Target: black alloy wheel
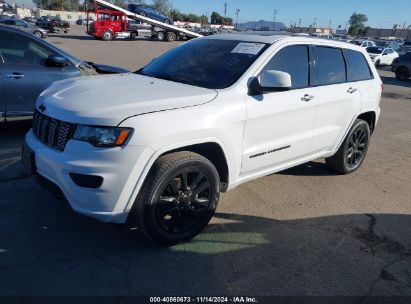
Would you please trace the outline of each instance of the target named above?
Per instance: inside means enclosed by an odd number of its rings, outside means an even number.
[[[218,204],[219,196],[219,176],[217,170],[209,160],[198,154],[187,151],[168,154],[160,157],[154,164],[141,189],[133,210],[137,219],[137,227],[148,239],[163,245],[170,246],[191,239],[203,230],[213,216]]]
[[[169,233],[185,234],[196,228],[197,225],[202,222],[201,218],[208,216],[208,212],[214,190],[210,178],[206,175],[198,168],[191,168],[184,171],[177,176],[170,178],[162,188],[160,195],[156,197],[157,202],[154,206],[155,218],[158,224],[164,232]]]
[[[346,163],[349,168],[354,168],[358,166],[363,160],[365,156],[366,151],[368,144],[368,135],[366,129],[360,127],[355,130],[352,134],[347,146],[345,153],[345,159]]]
[[[370,125],[365,121],[358,118],[354,123],[337,152],[332,156],[326,159],[326,163],[328,167],[341,174],[349,174],[354,172],[360,167],[364,160],[367,153],[371,135]]]

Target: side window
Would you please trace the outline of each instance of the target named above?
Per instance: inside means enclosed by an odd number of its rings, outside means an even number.
[[[309,85],[309,56],[308,47],[304,45],[299,45],[297,46],[292,46],[286,47],[277,52],[267,65],[264,68],[263,72],[269,70],[275,70],[289,73],[291,76],[292,84],[292,88],[295,89],[306,87]]]
[[[17,26],[22,26],[22,27],[26,26],[26,23],[23,22],[19,20],[16,20],[15,22]]]
[[[370,68],[363,54],[359,52],[351,50],[345,49],[344,54],[347,64],[347,70],[348,82],[360,81],[364,80],[368,80],[373,78]]]
[[[3,58],[5,64],[21,64],[40,65],[44,65],[47,58],[55,52],[48,49],[26,36],[17,35],[13,33],[5,31],[6,32],[1,32],[0,39],[0,52]]]
[[[341,49],[326,47],[322,47],[316,46],[316,63],[315,76],[317,85],[328,85],[341,83],[346,82],[346,70],[345,63]]]

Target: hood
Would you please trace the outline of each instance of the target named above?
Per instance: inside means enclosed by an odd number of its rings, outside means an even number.
[[[194,106],[210,102],[218,96],[215,90],[207,89],[135,74],[129,73],[127,74],[109,75],[73,78],[56,82],[40,95],[36,104],[37,110],[41,104],[45,109],[43,113],[54,118],[73,123],[82,124],[115,126],[128,117],[147,113]]]

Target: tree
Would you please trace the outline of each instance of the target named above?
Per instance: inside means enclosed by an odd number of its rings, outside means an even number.
[[[153,7],[158,11],[164,14],[168,15],[170,14],[170,10],[171,6],[168,0],[154,0],[153,3]]]
[[[366,15],[359,13],[358,14],[354,12],[349,21],[350,26],[348,31],[349,35],[356,36],[364,29],[365,25],[365,24],[368,20],[368,18]]]
[[[220,14],[216,12],[212,12],[211,17],[211,24],[229,25],[232,25],[233,23],[233,19],[228,17],[224,17],[220,15]]]
[[[33,2],[39,9],[54,10],[71,10],[78,11],[79,7],[79,1],[77,0],[33,0]]]

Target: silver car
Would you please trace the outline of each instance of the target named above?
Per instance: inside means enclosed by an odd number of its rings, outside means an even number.
[[[12,18],[8,18],[10,19],[0,19],[0,24],[2,24],[13,27],[32,34],[37,37],[41,38],[45,38],[49,35],[48,34],[46,30],[36,26],[23,20]]]

